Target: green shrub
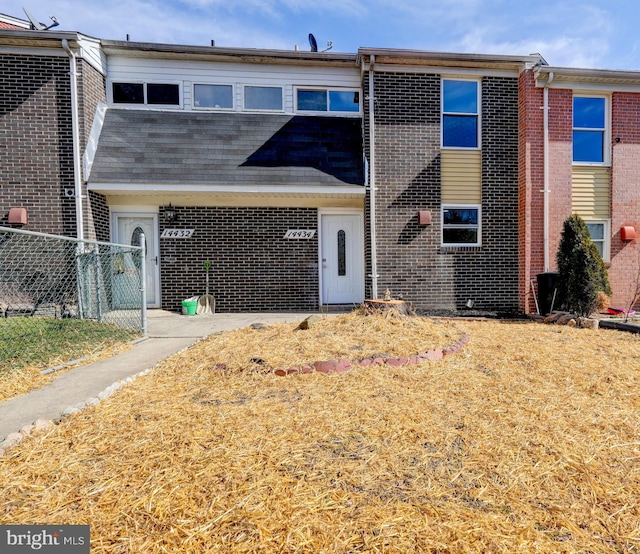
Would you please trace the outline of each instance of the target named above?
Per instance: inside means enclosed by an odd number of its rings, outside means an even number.
[[[606,269],[604,263],[596,246],[591,240],[588,229],[584,221],[578,215],[573,215],[565,221],[557,255],[558,277],[558,295],[565,301],[567,310],[581,316],[588,316],[593,313],[597,305],[599,292],[611,296],[611,290]]]

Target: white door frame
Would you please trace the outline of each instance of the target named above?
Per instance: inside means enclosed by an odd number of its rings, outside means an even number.
[[[160,308],[160,248],[159,235],[158,212],[130,211],[115,211],[111,213],[111,238],[114,243],[120,244],[118,234],[118,218],[123,217],[136,217],[151,218],[153,222],[154,243],[156,246],[156,252],[152,255],[157,258],[154,273],[155,293],[153,302],[148,302],[148,307],[155,308]],[[147,253],[147,259],[149,254]]]
[[[318,209],[318,242],[319,246],[318,251],[319,290],[319,306],[324,305],[323,300],[323,239],[322,216],[327,215],[335,215],[358,216],[361,231],[360,238],[360,244],[354,246],[357,250],[356,254],[359,258],[362,279],[360,284],[362,297],[364,300],[365,282],[365,264],[364,241],[364,215],[361,210],[346,208],[336,208],[332,209]]]

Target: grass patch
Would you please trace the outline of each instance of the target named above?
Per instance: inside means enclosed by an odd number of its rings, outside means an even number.
[[[61,522],[91,525],[92,552],[196,552],[383,552],[602,553],[637,552],[640,544],[640,337],[614,331],[595,331],[522,323],[480,322],[430,323],[431,328],[414,325],[415,319],[375,319],[355,315],[326,319],[308,331],[296,331],[290,323],[216,334],[166,361],[96,407],[68,419],[44,435],[28,438],[0,459],[0,524]],[[337,356],[338,343],[345,346],[342,356],[386,350],[393,356],[395,345],[419,350],[450,345],[465,331],[471,339],[463,351],[442,361],[402,367],[355,367],[345,374],[311,374],[279,378],[264,366],[291,365]]]
[[[38,373],[44,369],[103,352],[128,342],[139,336],[138,332],[110,324],[98,323],[90,320],[16,317],[0,319],[0,400],[25,392],[48,381]]]

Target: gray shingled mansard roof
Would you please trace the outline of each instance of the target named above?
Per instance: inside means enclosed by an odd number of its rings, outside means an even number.
[[[316,185],[323,186],[364,185],[362,150],[361,119],[262,114],[176,112],[120,109],[109,109],[105,117],[89,179],[89,185],[110,184],[128,184],[133,189],[144,184],[175,185],[175,190],[192,185]]]

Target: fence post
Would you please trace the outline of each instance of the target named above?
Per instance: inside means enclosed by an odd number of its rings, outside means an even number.
[[[81,242],[76,244],[76,279],[77,291],[78,315],[79,319],[85,319],[83,295],[84,293],[83,281],[84,273],[82,270],[81,261],[81,257],[84,251],[84,244]]]
[[[141,260],[141,285],[140,289],[141,293],[141,315],[142,333],[145,338],[147,335],[147,314],[146,291],[146,241],[144,233],[140,233]]]
[[[99,246],[96,244],[93,251],[94,268],[95,278],[96,298],[97,314],[97,318],[98,322],[102,323],[102,298],[100,282],[101,282],[100,262],[99,257]]]

